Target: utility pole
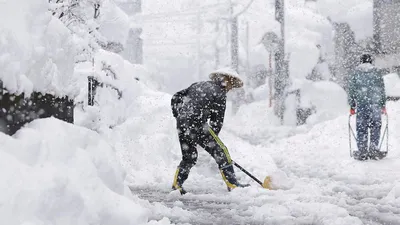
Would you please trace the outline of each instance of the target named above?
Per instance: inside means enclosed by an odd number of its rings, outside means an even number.
[[[268,65],[269,63],[268,74],[269,75],[268,78],[269,95],[269,106],[271,109],[273,102],[273,78],[272,61],[272,53],[270,50],[269,55],[269,60]]]
[[[246,76],[249,76],[250,72],[250,56],[249,58],[250,54],[250,38],[249,23],[250,22],[246,21]]]
[[[373,0],[373,38],[374,48],[375,54],[379,54],[382,52],[381,37],[381,12],[382,0]]]
[[[127,41],[123,54],[127,60],[134,64],[143,64],[143,41],[140,37],[142,32],[142,28],[138,27],[136,28],[131,28],[129,31],[128,41]],[[119,3],[124,7],[120,7],[129,15],[132,16],[134,15],[142,12],[142,0],[131,0],[131,1],[124,3]]]
[[[269,80],[268,78],[269,88],[269,107],[272,107],[273,103],[273,99],[278,100],[278,98],[277,97],[273,95],[273,91],[275,88],[274,84],[275,84],[274,80],[277,79],[278,75],[279,75],[277,71],[278,67],[278,59],[277,61],[276,56],[277,50],[278,52],[281,47],[281,40],[276,33],[270,31],[270,32],[265,33],[260,42],[261,43],[262,43],[265,48],[269,53],[268,64],[269,68],[268,69],[268,74]],[[275,62],[276,68],[275,73],[272,69],[272,60],[273,54],[275,57]],[[280,103],[277,100],[275,106]]]
[[[275,18],[281,25],[281,39],[279,43],[278,51],[275,52],[276,71],[275,76],[275,85],[274,83],[275,91],[275,95],[274,97],[276,101],[275,108],[275,114],[280,118],[282,125],[284,121],[285,104],[286,96],[286,87],[288,83],[289,74],[288,73],[288,63],[285,58],[285,19],[284,0],[275,0]]]
[[[142,32],[142,28],[137,28],[135,29],[134,30],[134,39],[135,47],[134,49],[135,51],[133,63],[142,64],[143,64],[143,41],[140,37]],[[134,13],[141,13],[142,11],[142,0],[133,0],[134,8]]]
[[[236,72],[240,72],[238,70],[239,61],[238,50],[239,46],[238,41],[238,17],[233,14],[233,5],[231,1],[231,19],[230,17],[231,23],[231,66]]]
[[[218,38],[216,38],[215,41],[215,69],[218,69],[220,64],[220,50],[218,44]],[[217,18],[216,22],[215,31],[218,36],[219,34],[220,26],[219,21]]]
[[[200,38],[201,32],[201,14],[200,9],[197,10],[196,21],[197,23],[196,28],[197,26],[196,33],[196,48],[197,46],[196,55],[196,67],[197,77],[200,78],[201,74],[201,36]]]
[[[213,69],[218,69],[220,64],[220,50],[218,44],[218,38],[215,38],[215,44],[214,42],[215,46],[215,68]],[[215,31],[216,35],[219,35],[220,29],[220,23],[219,18],[216,18]],[[220,0],[216,0],[217,3],[220,3]]]

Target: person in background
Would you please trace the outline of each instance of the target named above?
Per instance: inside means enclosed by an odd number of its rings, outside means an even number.
[[[356,127],[358,151],[354,151],[354,158],[358,160],[375,159],[380,159],[384,157],[383,153],[380,152],[379,145],[381,129],[381,114],[386,114],[386,97],[384,81],[381,72],[373,64],[373,57],[369,54],[363,54],[360,61],[361,64],[356,68],[354,73],[350,76],[349,83],[349,93],[350,115],[356,115]],[[370,135],[370,145],[368,148],[368,138]]]

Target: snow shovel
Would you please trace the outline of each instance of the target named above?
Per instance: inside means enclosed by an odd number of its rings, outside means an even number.
[[[267,176],[264,180],[264,182],[262,182],[246,170],[238,164],[237,163],[233,161],[233,164],[239,169],[255,181],[259,184],[264,188],[267,189],[272,190],[271,184],[271,180],[270,176]]]
[[[386,157],[386,156],[388,153],[388,146],[389,132],[388,125],[389,121],[387,113],[386,116],[386,123],[383,134],[381,138],[379,147],[379,151],[382,155],[382,158]],[[352,115],[349,115],[348,123],[349,137],[349,144],[350,156],[353,157],[353,153],[351,141],[351,138],[352,136],[357,143],[357,138],[353,128],[352,129],[350,118],[351,120]],[[381,151],[383,142],[385,137],[386,137],[386,149],[385,151]]]
[[[230,156],[229,152],[227,148],[221,140],[209,126],[209,130],[211,134],[220,147],[222,148],[226,155],[228,159],[228,162],[231,162],[238,168],[255,181],[259,184],[264,188],[272,190],[271,184],[271,180],[270,176],[267,176],[264,180],[264,182],[262,182],[246,170],[238,164],[231,159]]]

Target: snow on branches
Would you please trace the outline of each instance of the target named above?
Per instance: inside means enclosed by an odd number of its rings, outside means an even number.
[[[107,40],[98,31],[100,26],[98,21],[101,11],[101,7],[104,1],[105,0],[49,0],[49,8],[53,15],[58,18],[70,29],[73,34],[77,49],[77,54],[75,60],[77,62],[82,62],[91,60],[94,52],[101,48],[101,46],[107,46]]]

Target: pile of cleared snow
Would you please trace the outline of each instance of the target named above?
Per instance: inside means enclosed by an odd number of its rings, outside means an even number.
[[[20,130],[13,138],[0,133],[0,171],[2,179],[0,179],[0,213],[3,223],[12,225],[25,223],[34,224],[122,224],[146,224],[150,212],[134,202],[130,192],[124,184],[125,174],[116,156],[115,150],[97,133],[52,119],[45,119],[32,122],[28,127]]]
[[[346,92],[338,85],[332,82],[326,81],[320,81],[318,82],[305,82],[299,87],[301,95],[300,106],[304,108],[314,108],[314,112],[307,120],[307,125],[302,127],[295,127],[296,123],[296,99],[294,95],[289,95],[286,102],[286,109],[284,126],[281,126],[280,120],[274,113],[274,101],[272,107],[269,107],[268,92],[268,85],[264,85],[256,89],[252,92],[255,102],[248,104],[242,105],[236,114],[227,116],[225,123],[225,128],[241,137],[245,138],[254,144],[268,141],[272,141],[308,131],[314,125],[321,122],[334,119],[344,114],[348,111],[347,96]]]
[[[348,111],[347,94],[344,89],[337,84],[333,82],[325,81],[321,81],[317,82],[312,82],[307,84],[303,86],[301,90],[302,98],[302,105],[308,107],[315,106],[316,113],[309,118],[307,122],[313,124],[333,119],[340,116],[344,114]]]
[[[386,92],[386,95],[389,96],[400,97],[400,77],[398,74],[394,73],[392,73],[384,76],[384,80]]]
[[[129,117],[124,123],[116,127],[110,135],[109,140],[114,141],[117,151],[128,174],[127,178],[128,182],[139,185],[168,183],[169,188],[177,163],[170,162],[179,160],[180,150],[179,144],[176,133],[175,126],[169,105],[171,96],[159,93],[155,93],[152,95],[149,94],[140,96],[131,103],[132,107]]]
[[[52,16],[48,8],[48,1],[44,0],[8,0],[0,2],[0,68],[1,66],[0,78],[8,90],[12,92],[25,92],[28,94],[34,91],[43,91],[60,95],[66,95],[73,96],[77,94],[76,81],[73,75],[74,59],[74,47],[72,41],[72,36],[67,28],[59,20]]]
[[[265,100],[252,103],[247,105],[243,105],[236,114],[231,117],[227,116],[224,125],[224,129],[228,129],[229,131],[247,139],[253,143],[258,143],[263,140],[272,140],[281,137],[286,137],[290,128],[288,127],[280,126],[280,122],[279,118],[275,116],[274,112],[273,107],[269,108],[269,101]]]

